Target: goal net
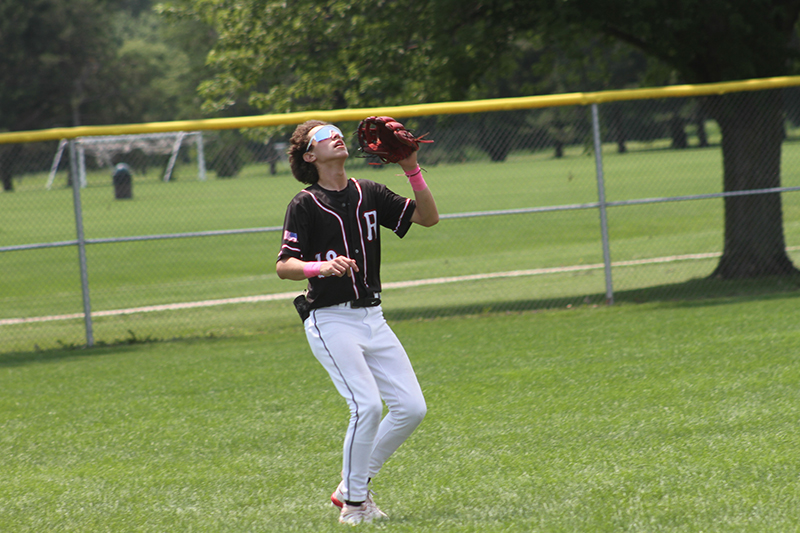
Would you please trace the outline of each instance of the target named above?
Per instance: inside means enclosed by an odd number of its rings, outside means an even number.
[[[204,153],[202,132],[176,132],[145,134],[89,137],[76,138],[79,181],[82,187],[86,186],[86,155],[93,157],[98,167],[111,167],[120,162],[125,162],[126,157],[132,157],[138,153],[145,156],[160,155],[170,155],[163,173],[163,181],[167,182],[171,180],[181,148],[192,143],[196,145],[198,179],[202,181],[206,180],[206,167]],[[47,183],[47,189],[51,188],[68,142],[62,139],[54,157]]]

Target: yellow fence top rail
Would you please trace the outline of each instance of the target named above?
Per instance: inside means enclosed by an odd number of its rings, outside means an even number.
[[[221,118],[117,125],[68,127],[39,130],[0,133],[0,144],[22,143],[76,138],[80,137],[230,129],[298,124],[311,119],[317,119],[331,122],[348,121],[358,121],[371,115],[388,115],[396,118],[444,114],[459,114],[574,105],[586,105],[615,101],[720,95],[728,93],[781,88],[800,85],[800,76],[780,77],[740,81],[594,92],[493,99],[357,109],[323,110],[229,118]]]

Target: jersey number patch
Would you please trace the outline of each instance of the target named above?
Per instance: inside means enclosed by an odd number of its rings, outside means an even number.
[[[333,250],[329,250],[326,254],[326,255],[325,259],[323,259],[320,253],[316,254],[315,259],[318,261],[330,261],[334,260],[337,256],[338,254]]]

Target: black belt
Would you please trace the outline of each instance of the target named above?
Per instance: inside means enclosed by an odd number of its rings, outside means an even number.
[[[369,297],[365,297],[360,299],[354,300],[340,304],[336,304],[330,307],[335,307],[340,306],[352,308],[359,308],[374,307],[381,304],[380,294],[376,293]],[[305,294],[302,294],[295,298],[294,303],[302,321],[305,321],[310,315],[311,307],[306,298]]]
[[[352,301],[348,302],[351,308],[360,308],[373,307],[377,306],[381,304],[381,300],[379,296],[376,295],[372,297],[367,297]]]

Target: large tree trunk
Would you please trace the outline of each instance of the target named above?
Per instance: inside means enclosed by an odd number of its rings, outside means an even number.
[[[724,175],[724,191],[729,192],[780,187],[781,148],[783,139],[783,109],[780,91],[763,91],[731,94],[712,98],[709,102],[710,114],[715,117],[721,128]],[[780,192],[743,196],[733,196],[724,198],[725,214],[725,229],[723,254],[712,276],[725,279],[748,278],[777,275],[791,275],[799,273],[786,253],[783,226],[782,206]]]

